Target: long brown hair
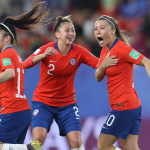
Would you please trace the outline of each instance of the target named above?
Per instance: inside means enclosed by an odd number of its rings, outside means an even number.
[[[17,42],[17,37],[16,32],[14,27],[21,28],[19,29],[30,31],[36,31],[45,26],[49,24],[50,23],[52,18],[49,18],[50,14],[50,9],[47,8],[47,5],[45,0],[44,2],[40,2],[35,6],[28,12],[21,14],[17,16],[9,16],[5,18],[3,24],[7,26],[10,30],[12,33],[11,35],[10,32],[1,24],[0,25],[0,30],[4,30],[6,33],[7,36],[9,34],[11,37],[11,44],[13,44],[14,38]],[[12,35],[13,34],[15,36],[13,37]]]
[[[100,20],[106,20],[111,26],[113,30],[115,27],[116,31],[116,34],[115,32],[116,36],[117,37],[122,41],[128,45],[130,46],[130,43],[129,43],[127,35],[124,35],[123,33],[124,31],[120,29],[120,28],[117,21],[113,18],[109,16],[105,15],[102,15],[101,17],[97,19],[97,21]]]

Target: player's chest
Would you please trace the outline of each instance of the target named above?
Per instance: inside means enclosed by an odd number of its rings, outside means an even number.
[[[53,57],[49,57],[44,60],[41,65],[44,66],[45,70],[46,72],[47,70],[47,74],[52,75],[63,76],[67,76],[73,74],[75,71],[76,73],[76,71],[79,66],[80,57],[78,57],[75,55],[69,55],[65,56],[57,55]]]
[[[133,69],[133,66],[129,63],[125,62],[121,57],[117,56],[117,55],[115,51],[112,51],[110,57],[113,56],[115,56],[116,54],[116,59],[119,59],[119,61],[116,65],[109,67],[105,70],[106,72],[106,76],[115,76],[123,74],[127,72],[128,72],[128,71]],[[106,59],[107,54],[104,54],[102,58],[102,61],[104,61],[105,57]]]

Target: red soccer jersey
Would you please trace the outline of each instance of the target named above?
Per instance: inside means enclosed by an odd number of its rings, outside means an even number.
[[[81,63],[85,63],[93,68],[95,68],[97,64],[99,59],[94,56],[88,51],[80,46],[73,44],[72,43],[71,48],[69,52],[64,57],[60,52],[56,41],[48,44],[41,47],[37,50],[35,52],[31,57],[37,55],[44,53],[47,48],[50,47],[54,47],[57,51],[57,55],[53,56],[49,56],[43,60],[41,61],[41,65],[40,80],[38,85],[34,93],[33,98],[34,101],[38,101],[46,104],[52,106],[60,107],[62,106],[66,106],[70,104],[75,103],[77,102],[75,97],[74,82],[74,78],[77,70]]]
[[[12,79],[0,84],[0,100],[1,114],[5,114],[22,111],[25,110],[29,110],[30,108],[28,101],[28,100],[24,94],[24,68],[22,60],[15,50],[12,49],[12,47],[7,47],[0,55],[0,73],[2,73],[5,69],[12,68],[15,70],[15,77]]]
[[[127,46],[125,43],[120,40],[118,40],[116,44],[110,49],[111,53],[110,56],[116,55],[117,57],[115,58],[119,59],[119,62],[116,66],[108,67],[106,70],[107,81],[108,89],[109,100],[112,110],[119,110],[119,111],[123,110],[127,110],[134,109],[140,107],[141,103],[139,99],[138,98],[136,91],[134,90],[133,75],[133,64],[137,64],[138,65],[143,58],[144,56],[139,53],[131,47]],[[104,46],[101,52],[100,60],[97,66],[98,68],[105,58],[107,54],[107,50]]]

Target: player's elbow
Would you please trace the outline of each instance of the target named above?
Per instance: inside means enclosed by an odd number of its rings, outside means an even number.
[[[97,74],[96,72],[95,77],[96,81],[99,82],[103,79],[101,77],[97,75]]]
[[[98,70],[98,68],[95,73],[95,78],[97,82],[100,82],[104,77],[103,78],[101,74]]]

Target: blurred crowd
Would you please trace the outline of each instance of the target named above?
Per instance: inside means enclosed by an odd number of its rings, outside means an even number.
[[[101,48],[94,37],[93,30],[94,32],[94,26],[96,19],[102,15],[106,14],[111,16],[117,20],[124,34],[128,36],[128,40],[130,41],[131,46],[150,59],[150,0],[91,0],[47,0],[48,4],[47,7],[51,8],[51,17],[53,17],[53,21],[48,25],[42,29],[38,31],[34,32],[28,32],[16,29],[18,33],[18,43],[15,48],[24,60],[30,55],[39,47],[45,44],[56,40],[53,32],[53,28],[54,22],[57,16],[73,15],[72,16],[76,32],[76,36],[75,43],[84,47],[94,54],[94,55],[98,57],[100,56]],[[0,0],[0,22],[3,22],[4,18],[10,15],[18,15],[22,13],[26,12],[33,8],[40,0]]]

